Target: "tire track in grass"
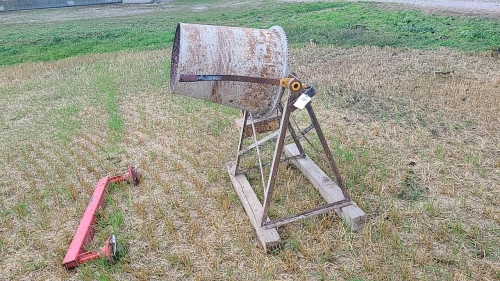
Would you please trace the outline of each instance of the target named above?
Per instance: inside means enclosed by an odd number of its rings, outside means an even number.
[[[105,107],[108,117],[107,123],[109,128],[111,131],[111,136],[109,140],[111,142],[111,146],[108,150],[112,152],[117,150],[118,143],[121,141],[123,129],[123,119],[119,112],[118,95],[116,86],[113,81],[111,74],[107,68],[106,70],[107,64],[103,63],[97,67],[102,74],[97,77],[96,83],[98,95],[97,100],[102,101]]]
[[[117,85],[120,78],[113,70],[110,62],[105,61],[98,64],[95,70],[97,74],[93,81],[95,94],[94,99],[97,107],[102,112],[98,118],[100,124],[95,129],[85,130],[80,134],[75,136],[65,149],[74,159],[74,171],[79,182],[85,182],[86,176],[101,178],[106,175],[122,174],[125,167],[123,159],[128,157],[123,140],[123,130],[124,122],[119,101],[123,96]],[[132,239],[128,227],[132,218],[125,219],[125,213],[131,212],[127,193],[131,192],[128,188],[118,189],[111,191],[106,197],[107,206],[97,221],[96,228],[96,234],[89,247],[97,247],[96,242],[104,240],[109,233],[113,233],[119,237],[119,244],[128,244],[128,240]],[[101,274],[107,275],[107,270],[101,268]],[[92,192],[97,179],[95,179],[90,188]],[[76,164],[81,168],[75,168]]]

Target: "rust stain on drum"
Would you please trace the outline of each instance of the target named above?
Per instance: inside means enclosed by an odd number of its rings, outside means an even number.
[[[273,27],[269,29],[258,29],[190,24],[181,23],[177,27],[172,54],[170,81],[170,89],[172,93],[210,101],[246,110],[257,116],[263,116],[271,112],[278,101],[282,92],[280,86],[238,82],[224,81],[214,82],[214,81],[186,83],[179,82],[180,74],[217,75],[234,75],[280,79],[286,77],[288,73],[288,48],[285,33],[281,27]]]
[[[219,87],[219,83],[221,82],[214,82],[214,84],[212,88],[211,97],[210,101],[217,103],[221,103],[222,101],[221,95],[218,89]]]

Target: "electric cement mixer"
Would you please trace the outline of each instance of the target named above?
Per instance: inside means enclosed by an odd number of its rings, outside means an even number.
[[[172,51],[170,81],[170,89],[172,93],[213,102],[242,110],[243,116],[239,122],[240,136],[235,160],[227,164],[229,174],[234,187],[264,249],[276,246],[281,241],[276,228],[282,225],[315,215],[333,210],[347,222],[353,231],[361,229],[365,223],[366,215],[349,197],[340,174],[312,107],[312,99],[316,93],[315,87],[304,85],[296,76],[289,74],[288,63],[288,44],[284,30],[277,25],[268,29],[258,29],[190,24],[180,23],[177,27]],[[327,203],[314,208],[279,218],[270,219],[269,214],[278,175],[278,167],[283,161],[295,165],[320,193]],[[335,177],[336,183],[315,163],[306,154],[300,141],[310,130],[315,130],[328,164]],[[263,200],[259,200],[240,165],[242,157],[251,151],[256,153],[263,187]],[[310,125],[302,131],[296,131],[290,122],[293,111],[306,109],[310,120]],[[266,178],[259,147],[270,142],[274,142],[274,153],[270,162],[269,174]],[[244,146],[246,137],[252,137],[252,143]],[[285,143],[287,133],[291,142]]]

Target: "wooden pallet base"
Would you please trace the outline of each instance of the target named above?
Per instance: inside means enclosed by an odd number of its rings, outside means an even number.
[[[236,176],[234,172],[235,168],[235,162],[228,162],[227,166],[231,181],[236,192],[249,218],[251,223],[255,230],[258,238],[265,250],[278,246],[280,242],[280,238],[276,228],[268,229],[261,228],[261,220],[263,212],[263,207],[244,174],[237,174]]]
[[[306,155],[304,157],[292,159],[289,161],[298,168],[303,174],[320,193],[327,203],[332,203],[340,201],[344,199],[344,196],[340,188],[336,183],[331,180],[332,179]],[[352,205],[339,209],[335,209],[335,211],[350,227],[352,231],[357,231],[363,228],[366,221],[366,215],[360,207],[356,203],[352,202]],[[295,144],[289,144],[284,147],[284,151],[287,157],[296,156],[300,154]]]

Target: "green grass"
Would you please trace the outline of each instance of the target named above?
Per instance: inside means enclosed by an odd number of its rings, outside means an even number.
[[[160,49],[170,46],[174,36],[176,23],[183,22],[264,28],[268,28],[274,25],[281,25],[287,33],[289,42],[293,44],[306,44],[312,39],[320,44],[332,44],[347,47],[366,45],[418,48],[435,48],[443,46],[468,51],[498,51],[500,47],[500,24],[496,20],[440,15],[428,15],[418,11],[406,11],[400,12],[380,9],[369,3],[352,3],[344,2],[322,3],[300,3],[281,5],[264,2],[256,2],[250,11],[245,5],[233,6],[217,6],[211,8],[209,4],[216,1],[178,1],[176,8],[170,9],[158,9],[151,13],[121,17],[108,17],[59,21],[40,21],[20,23],[4,22],[0,34],[0,65],[9,65],[32,61],[50,61],[84,54],[113,52],[124,50],[139,50]],[[208,4],[207,9],[198,11],[189,9],[191,4]]]
[[[119,111],[117,88],[112,78],[112,75],[109,70],[106,69],[106,65],[104,64],[97,67],[103,73],[99,76],[98,76],[95,83],[97,88],[97,101],[103,104],[106,110],[108,117],[108,126],[111,131],[111,138],[114,143],[120,141],[123,128],[123,119]]]
[[[306,42],[311,39],[323,44],[334,44],[349,47],[359,45],[368,45],[419,48],[433,48],[443,46],[455,48],[467,51],[488,50],[494,47],[499,48],[500,25],[498,21],[474,18],[460,18],[452,16],[445,16],[427,15],[417,11],[410,11],[398,12],[373,8],[368,4],[338,3],[334,10],[327,10],[332,7],[326,7],[316,12],[310,12],[302,14],[299,19],[290,19],[282,23],[289,34],[290,40],[295,43]]]

